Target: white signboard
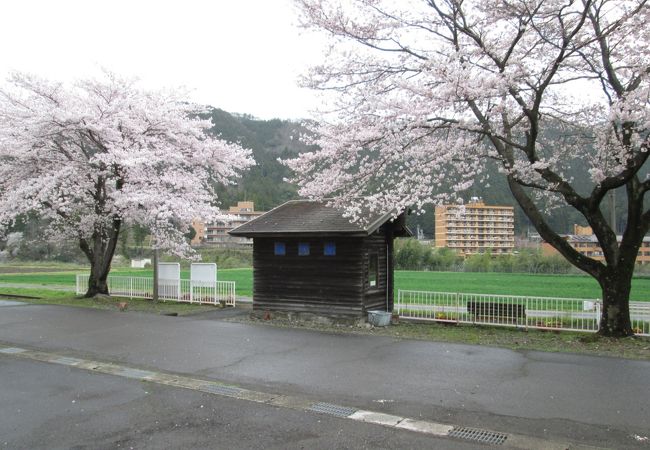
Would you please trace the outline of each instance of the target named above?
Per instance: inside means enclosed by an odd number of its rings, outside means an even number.
[[[145,258],[141,259],[133,259],[131,262],[131,267],[134,268],[145,268],[147,264],[151,265],[152,260],[148,258]]]
[[[193,285],[206,285],[213,286],[217,279],[217,265],[214,263],[192,263],[191,265],[190,278]]]
[[[180,282],[180,263],[158,263],[158,277],[159,281],[158,283],[160,295],[166,297],[173,297],[180,298],[181,283]]]

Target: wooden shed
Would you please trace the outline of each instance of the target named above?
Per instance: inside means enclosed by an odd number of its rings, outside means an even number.
[[[352,223],[338,210],[322,202],[303,200],[290,201],[231,231],[232,235],[253,238],[253,260],[254,274],[253,309],[257,311],[275,311],[309,313],[322,316],[355,317],[364,317],[368,310],[393,311],[393,237],[412,235],[405,225],[404,213],[395,218],[392,213],[378,214],[368,214],[364,221],[367,225]]]

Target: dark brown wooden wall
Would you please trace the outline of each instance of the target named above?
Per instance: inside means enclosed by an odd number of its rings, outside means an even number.
[[[254,309],[307,312],[323,315],[361,316],[365,314],[364,303],[367,264],[363,238],[336,237],[300,238],[258,238],[254,238]],[[323,246],[326,241],[336,242],[336,256],[323,256]],[[286,246],[286,256],[274,256],[274,242],[284,242]],[[298,256],[298,242],[310,243],[310,256]]]
[[[364,286],[364,308],[367,310],[386,310],[387,265],[387,255],[386,238],[383,227],[379,231],[364,239],[364,272],[363,276]],[[373,287],[369,286],[369,279],[368,272],[370,264],[369,259],[372,254],[378,254],[378,274],[377,285]]]

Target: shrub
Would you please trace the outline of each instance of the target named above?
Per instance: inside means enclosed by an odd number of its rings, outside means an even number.
[[[574,270],[572,265],[560,255],[544,256],[539,249],[523,249],[514,254],[500,255],[493,255],[488,249],[486,253],[471,255],[464,259],[453,250],[448,248],[435,248],[413,239],[396,239],[394,249],[395,267],[399,270],[463,271],[468,272],[502,272],[565,274]]]

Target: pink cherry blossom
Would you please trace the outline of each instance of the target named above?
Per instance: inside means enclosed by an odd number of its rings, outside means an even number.
[[[149,91],[141,89],[136,81],[105,72],[101,78],[84,80],[69,85],[24,74],[15,74],[0,91],[0,232],[26,213],[36,214],[49,220],[49,235],[57,239],[76,240],[91,263],[91,286],[88,293],[106,292],[106,279],[120,229],[124,224],[139,224],[149,228],[154,236],[156,246],[179,256],[192,257],[193,252],[183,236],[194,217],[213,220],[219,217],[213,183],[233,183],[241,171],[253,164],[250,151],[217,138],[209,133],[212,123],[200,115],[205,109],[185,101],[183,93],[175,90]]]
[[[604,309],[601,332],[613,335],[631,334],[627,303],[636,252],[650,225],[650,212],[644,206],[644,196],[650,187],[644,166],[648,157],[650,122],[650,8],[645,0],[591,0],[577,1],[498,0],[480,1],[442,0],[296,0],[305,27],[329,35],[332,48],[324,60],[303,78],[304,85],[331,94],[306,140],[320,149],[287,161],[302,195],[316,199],[330,198],[335,205],[346,208],[352,220],[361,220],[360,212],[366,208],[399,211],[452,201],[461,192],[484,181],[485,162],[495,159],[515,198],[539,233],[573,264],[596,278],[603,287]],[[603,249],[604,262],[580,254],[548,225],[547,217],[556,205],[568,205],[580,212],[593,230]],[[601,207],[607,193],[617,188],[628,195],[627,228],[619,242]],[[579,169],[581,181],[588,180],[592,185],[585,193],[568,174],[570,169]]]

